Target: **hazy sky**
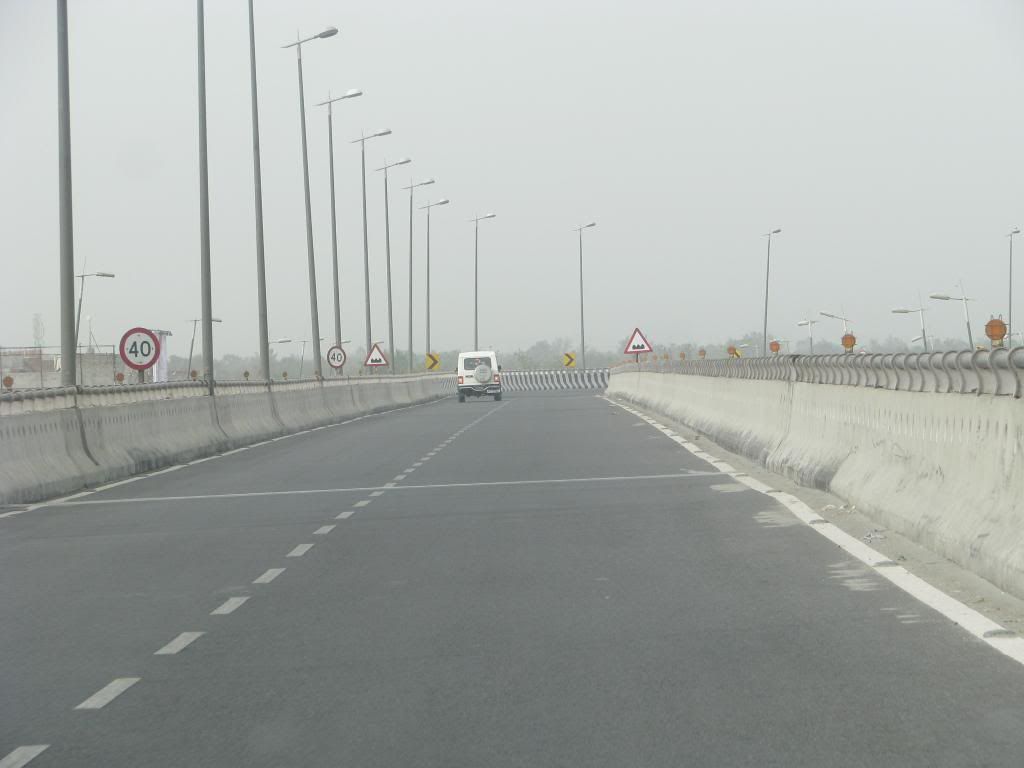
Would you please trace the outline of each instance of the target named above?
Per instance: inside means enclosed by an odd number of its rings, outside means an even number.
[[[333,24],[342,32],[304,47],[313,206],[322,336],[331,336],[332,315],[326,115],[314,102],[355,87],[366,94],[336,108],[335,121],[344,336],[363,340],[363,278],[358,145],[347,144],[364,129],[391,128],[394,134],[367,144],[370,167],[408,155],[415,178],[437,177],[416,203],[445,196],[453,203],[433,213],[433,345],[437,350],[472,346],[473,215],[494,210],[498,218],[481,224],[481,344],[509,350],[540,339],[578,335],[577,223],[598,221],[586,234],[587,337],[590,345],[610,349],[639,324],[653,341],[718,340],[761,328],[766,230],[784,228],[774,243],[770,332],[800,339],[795,323],[810,312],[845,309],[860,337],[917,336],[916,319],[888,311],[925,295],[931,334],[963,335],[960,307],[926,299],[964,279],[979,329],[990,313],[1006,313],[1007,230],[1024,222],[1024,97],[1024,4],[1017,0],[670,0],[569,1],[401,0],[344,4],[325,0],[255,1],[271,337],[310,338],[295,55],[280,45]],[[112,343],[133,324],[173,330],[172,352],[187,354],[191,318],[199,314],[195,3],[187,0],[69,0],[76,267],[116,272],[116,280],[91,280],[84,304],[100,342]],[[0,0],[0,345],[31,344],[33,312],[43,313],[49,344],[59,344],[55,2]],[[217,352],[255,353],[257,336],[246,0],[206,0],[213,283]],[[396,343],[406,346],[408,258],[408,172],[395,169],[391,210]],[[369,174],[373,336],[387,339],[382,174]],[[424,218],[417,210],[415,228],[416,350],[423,351]],[[1024,274],[1019,280],[1018,327],[1024,329]],[[825,321],[817,334],[838,337],[838,324]]]

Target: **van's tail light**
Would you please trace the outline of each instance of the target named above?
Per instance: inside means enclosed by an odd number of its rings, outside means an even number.
[[[495,383],[499,383],[500,381],[500,379],[499,374],[494,374],[493,378],[493,382]]]
[[[461,375],[459,375],[458,378],[458,384],[463,384],[464,382],[464,377]]]

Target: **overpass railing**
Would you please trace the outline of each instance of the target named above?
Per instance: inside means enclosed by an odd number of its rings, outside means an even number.
[[[769,357],[671,361],[627,362],[612,369],[613,374],[633,370],[713,377],[784,381],[854,386],[913,392],[929,392],[1021,397],[1024,393],[1024,346],[1011,349],[884,354],[782,355]]]

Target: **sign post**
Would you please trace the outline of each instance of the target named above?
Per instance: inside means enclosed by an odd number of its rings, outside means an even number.
[[[135,327],[125,332],[120,341],[119,348],[120,357],[126,365],[139,372],[139,383],[144,383],[145,371],[153,366],[159,358],[161,348],[159,339],[151,330],[140,327]]]

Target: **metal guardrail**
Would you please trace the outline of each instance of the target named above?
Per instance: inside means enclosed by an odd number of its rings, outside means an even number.
[[[1024,394],[1024,346],[1011,349],[885,354],[782,355],[770,357],[647,362],[622,364],[612,369],[612,374],[633,370],[713,377],[784,381],[866,387],[898,391],[973,394],[1021,398]]]
[[[0,393],[0,416],[13,415],[75,407],[79,408],[137,403],[148,401],[207,396],[208,382],[198,381],[134,384],[120,384],[89,386],[22,389]],[[454,381],[453,374],[422,373],[388,376],[365,376],[266,382],[244,380],[216,382],[215,394],[225,396],[256,393],[262,391],[281,392],[298,391],[363,383],[397,382],[413,380],[424,377],[449,377]]]

